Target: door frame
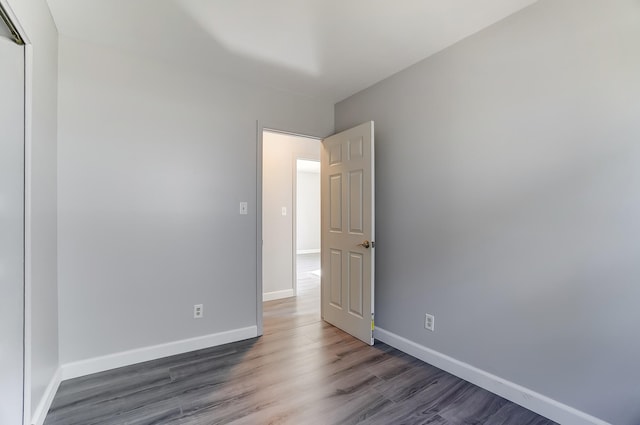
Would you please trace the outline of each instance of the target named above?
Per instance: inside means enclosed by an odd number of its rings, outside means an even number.
[[[257,336],[263,336],[263,282],[262,278],[263,260],[262,250],[263,246],[263,236],[262,232],[263,228],[262,218],[263,208],[262,204],[263,186],[263,159],[264,155],[263,134],[265,131],[280,134],[315,139],[321,142],[324,138],[298,132],[282,130],[266,125],[257,119],[256,124],[256,197],[255,201],[256,209],[256,307],[256,318]],[[295,250],[294,252],[293,271],[295,284],[296,278]],[[295,212],[292,210],[294,226],[296,225],[295,220]],[[291,207],[295,210],[295,204]],[[296,291],[296,285],[294,285],[294,291]],[[296,237],[294,228],[294,238]]]
[[[31,301],[32,285],[31,273],[32,259],[32,205],[31,201],[32,191],[32,121],[33,99],[33,47],[29,37],[19,19],[6,0],[0,0],[0,6],[20,38],[23,44],[24,60],[24,172],[23,224],[24,228],[23,277],[23,385],[23,425],[30,425],[32,417],[31,412],[31,370],[32,348],[32,305]],[[37,417],[38,411],[32,416]]]

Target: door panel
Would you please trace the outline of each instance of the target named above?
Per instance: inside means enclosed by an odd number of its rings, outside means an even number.
[[[342,159],[342,146],[336,144],[329,147],[328,146],[329,152],[329,164],[332,165],[337,165],[341,163]]]
[[[334,249],[331,249],[331,255],[329,264],[330,270],[330,301],[331,305],[337,308],[342,308],[342,251]]]
[[[364,155],[363,146],[363,138],[358,138],[354,140],[349,140],[348,147],[349,145],[349,160],[363,159],[363,153]]]
[[[330,205],[330,228],[332,232],[342,232],[342,176],[338,174],[339,175],[333,175],[329,177],[330,181],[330,193],[329,197]]]
[[[363,255],[359,253],[350,252],[349,257],[349,312],[359,318],[363,318],[363,294],[364,290],[363,273]]]
[[[374,152],[373,121],[324,139],[321,158],[322,228],[322,274],[322,313],[323,319],[369,344],[373,344],[374,288],[374,253],[373,244],[374,236]]]
[[[363,174],[362,170],[358,170],[349,172],[349,232],[352,234],[364,235],[364,231],[363,227],[364,221],[363,211],[364,197],[364,187]]]

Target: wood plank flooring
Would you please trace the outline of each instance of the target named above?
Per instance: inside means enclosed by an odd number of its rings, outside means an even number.
[[[555,423],[381,343],[370,347],[321,321],[319,313],[319,278],[310,272],[319,268],[318,255],[300,256],[298,297],[264,303],[264,337],[161,359],[62,382],[44,425],[125,425],[304,424],[425,424],[550,425]]]

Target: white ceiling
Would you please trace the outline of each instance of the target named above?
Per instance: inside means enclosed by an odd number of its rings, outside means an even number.
[[[48,0],[53,16],[61,34],[151,56],[164,61],[170,61],[302,94],[334,101],[339,101],[423,59],[533,3],[538,0]]]

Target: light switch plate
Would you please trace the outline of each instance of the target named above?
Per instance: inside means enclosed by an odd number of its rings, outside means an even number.
[[[246,202],[240,202],[239,213],[242,215],[247,215],[248,213],[248,203]]]

